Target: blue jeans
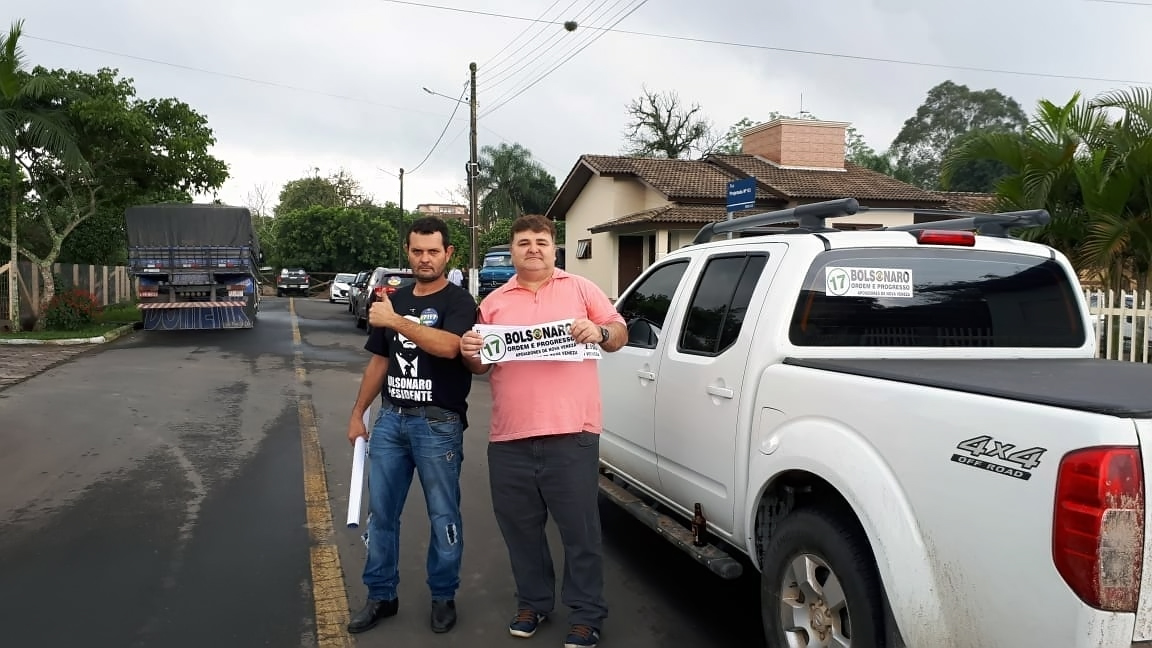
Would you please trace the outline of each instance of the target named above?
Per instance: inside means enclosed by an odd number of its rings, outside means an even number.
[[[369,489],[368,552],[362,578],[371,599],[390,600],[397,597],[400,523],[402,511],[411,485],[414,469],[418,471],[427,505],[431,534],[427,560],[427,583],[433,600],[452,600],[459,586],[463,547],[460,478],[463,455],[463,424],[458,416],[450,415],[448,420],[430,420],[420,416],[405,415],[389,409],[382,409],[371,433],[368,444],[368,471]]]

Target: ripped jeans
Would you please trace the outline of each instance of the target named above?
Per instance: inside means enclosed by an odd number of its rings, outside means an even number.
[[[424,417],[402,414],[384,407],[370,434],[367,472],[369,485],[368,551],[362,578],[371,599],[390,600],[397,597],[400,525],[401,515],[412,481],[414,469],[418,471],[427,506],[431,532],[427,561],[427,583],[433,600],[453,599],[459,586],[463,547],[460,478],[463,455],[463,424],[457,415],[449,415],[446,420],[430,420]]]

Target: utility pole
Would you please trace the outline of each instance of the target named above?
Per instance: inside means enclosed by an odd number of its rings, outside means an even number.
[[[398,260],[397,268],[401,269],[405,267],[405,240],[404,219],[405,215],[404,208],[404,168],[399,168],[399,181],[400,185],[399,192],[399,206],[398,225],[397,229],[399,245]]]
[[[477,194],[476,179],[478,164],[477,126],[477,104],[476,81],[477,63],[471,62],[469,66],[470,72],[470,160],[468,165],[469,209],[470,249],[470,264],[468,286],[470,292],[474,297],[478,297],[478,238],[477,234],[478,224]]]

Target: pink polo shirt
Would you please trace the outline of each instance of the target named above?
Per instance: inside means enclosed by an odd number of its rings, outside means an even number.
[[[597,360],[586,360],[578,362],[541,360],[495,363],[489,372],[493,399],[490,441],[506,441],[530,437],[586,431],[600,434],[602,427],[602,417]],[[535,292],[520,286],[515,276],[481,302],[477,324],[530,325],[558,320],[586,318],[599,325],[625,321],[603,292],[590,280],[556,268],[552,277]]]

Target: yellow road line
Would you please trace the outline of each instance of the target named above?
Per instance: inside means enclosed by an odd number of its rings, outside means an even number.
[[[332,541],[334,531],[322,454],[314,407],[310,391],[306,386],[307,375],[304,367],[300,333],[294,305],[294,299],[290,298],[289,307],[294,353],[293,361],[297,383],[298,414],[301,437],[303,461],[303,481],[305,496],[307,526],[310,538],[310,559],[318,648],[346,648],[352,645],[352,639],[346,628],[350,617],[342,570],[337,549]]]

